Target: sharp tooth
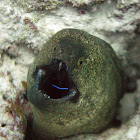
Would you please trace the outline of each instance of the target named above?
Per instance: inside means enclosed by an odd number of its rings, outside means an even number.
[[[51,97],[45,94],[44,95],[45,97],[49,98]]]
[[[44,95],[45,97],[49,97],[45,94]]]
[[[59,65],[59,72],[61,70],[62,66],[62,62],[60,62]]]
[[[38,74],[39,78],[43,75],[45,75],[45,72],[41,69],[39,69]]]
[[[70,90],[71,96],[72,96],[76,95],[76,91],[73,89]]]

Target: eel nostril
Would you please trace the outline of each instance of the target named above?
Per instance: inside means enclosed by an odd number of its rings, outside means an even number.
[[[68,65],[66,63],[62,62],[60,62],[59,65],[58,71],[64,71],[68,72]]]

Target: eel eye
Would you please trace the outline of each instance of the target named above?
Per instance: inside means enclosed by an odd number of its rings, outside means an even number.
[[[82,65],[83,63],[83,58],[80,58],[77,63],[77,65],[78,67]]]
[[[77,96],[78,92],[77,88],[72,79],[69,75],[68,71],[68,67],[66,63],[58,59],[53,59],[51,63],[48,65],[44,65],[37,68],[33,75],[34,78],[36,82],[36,86],[39,91],[46,97],[50,99],[57,99],[68,98],[65,100],[69,100],[70,97],[71,99]]]

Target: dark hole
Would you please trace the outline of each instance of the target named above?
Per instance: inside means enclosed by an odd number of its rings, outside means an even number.
[[[2,122],[1,127],[5,127],[6,125],[7,124],[3,123]]]
[[[3,95],[3,99],[6,100],[7,100],[7,96],[5,95]]]
[[[137,86],[136,79],[132,77],[126,77],[125,82],[126,82],[126,86],[125,89],[126,87],[125,91],[127,92],[131,92],[130,93],[135,91],[137,88]]]
[[[82,62],[84,61],[80,61],[80,64],[84,63]]]

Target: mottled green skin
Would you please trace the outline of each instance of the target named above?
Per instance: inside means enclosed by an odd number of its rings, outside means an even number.
[[[47,43],[46,45],[40,52],[29,69],[27,86],[28,88],[27,95],[32,107],[33,111],[34,118],[33,127],[37,134],[46,138],[58,138],[80,133],[96,133],[102,130],[110,123],[114,116],[118,102],[121,96],[122,92],[122,81],[121,66],[119,61],[116,55],[110,45],[104,41],[96,37],[91,35],[84,31],[75,29],[64,29],[55,34]],[[49,102],[44,98],[43,94],[41,94],[32,87],[36,84],[31,74],[35,71],[37,66],[50,63],[53,58],[57,58],[62,60],[69,65],[69,72],[76,85],[80,92],[79,100],[75,103],[69,102]],[[79,60],[83,61],[83,65],[79,65]]]

